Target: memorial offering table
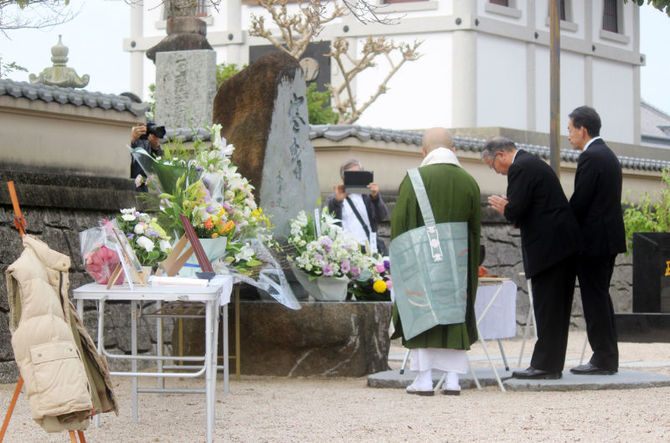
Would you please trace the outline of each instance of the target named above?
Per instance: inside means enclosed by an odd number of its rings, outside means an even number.
[[[138,423],[138,393],[206,393],[206,441],[211,443],[215,412],[215,400],[217,361],[216,356],[219,306],[223,306],[224,336],[224,348],[227,348],[228,337],[227,332],[227,306],[229,302],[233,282],[231,277],[218,276],[206,286],[167,285],[155,286],[136,286],[131,290],[128,285],[114,286],[108,289],[103,285],[91,283],[73,290],[79,315],[83,320],[84,301],[91,300],[97,302],[98,328],[97,344],[99,352],[108,358],[129,359],[131,363],[131,372],[110,372],[114,376],[132,376],[132,412],[133,422]],[[205,325],[205,356],[186,357],[182,356],[162,356],[162,334],[159,317],[157,321],[158,344],[156,355],[137,355],[137,310],[138,302],[158,302],[159,306],[163,302],[175,301],[196,302],[202,303],[206,306]],[[126,301],[130,303],[131,311],[131,355],[111,354],[104,349],[104,314],[106,301]],[[163,378],[194,378],[205,374],[205,389],[168,389],[163,387]],[[163,361],[176,361],[203,362],[197,371],[163,372]],[[137,360],[151,360],[157,362],[157,372],[137,372]],[[158,387],[152,389],[146,388],[138,389],[138,377],[155,377],[159,379]],[[224,359],[224,391],[228,394],[229,368],[226,359]]]

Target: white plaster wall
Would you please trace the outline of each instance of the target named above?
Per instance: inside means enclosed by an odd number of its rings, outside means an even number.
[[[397,129],[414,129],[435,126],[450,126],[452,118],[451,113],[452,56],[451,34],[432,34],[429,39],[424,36],[396,36],[393,40],[399,42],[404,40],[411,42],[416,39],[425,41],[418,50],[423,55],[416,61],[406,62],[388,84],[389,92],[379,97],[368,109],[356,123],[365,126],[372,126]],[[377,87],[381,78],[389,71],[389,64],[381,60],[378,66],[362,73],[356,81],[356,87],[359,103],[365,101]]]
[[[520,129],[525,129],[527,125],[527,110],[526,106],[527,88],[527,61],[525,43],[506,39],[496,38],[483,34],[477,36],[477,79],[476,83],[477,93],[477,126],[496,126]]]
[[[626,143],[634,143],[634,112],[639,112],[639,109],[634,109],[633,105],[634,101],[633,75],[632,71],[627,65],[615,62],[593,59],[593,96],[594,100],[593,105],[601,116],[602,124],[601,135],[607,140]]]
[[[568,114],[575,108],[585,104],[584,58],[580,55],[563,51],[561,55],[560,104],[560,116],[561,120],[560,131],[561,135],[567,135]],[[550,133],[550,70],[549,49],[539,46],[536,51],[536,58],[535,79],[537,91],[535,96],[536,110],[536,127],[538,132]]]
[[[521,14],[519,18],[509,16],[493,12],[494,8],[498,5],[491,5],[493,8],[486,6],[490,4],[490,0],[476,0],[476,10],[472,13],[478,16],[489,18],[493,20],[526,26],[532,18],[528,16],[528,8],[527,1],[536,1],[534,0],[510,0],[509,5],[510,3],[509,10],[517,10],[521,12]]]

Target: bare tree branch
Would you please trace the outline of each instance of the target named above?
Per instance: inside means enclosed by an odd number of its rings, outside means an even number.
[[[339,123],[353,123],[382,94],[388,90],[388,82],[405,62],[415,60],[420,56],[417,50],[421,42],[416,42],[412,45],[406,44],[397,44],[383,37],[375,37],[369,36],[362,46],[359,57],[349,52],[349,42],[342,36],[331,42],[331,50],[327,55],[334,61],[342,77],[342,83],[338,85],[328,85],[334,109],[339,113]],[[349,13],[355,16],[359,21],[363,21],[361,17],[366,17],[370,20],[381,22],[375,14],[376,7],[363,0],[298,0],[297,11],[290,14],[287,9],[288,0],[258,0],[258,4],[266,10],[276,29],[269,29],[263,16],[252,15],[249,34],[264,38],[277,48],[298,60],[304,53],[309,43],[315,39],[328,23]],[[376,66],[376,59],[381,56],[385,57],[390,67],[389,71],[370,98],[366,102],[359,106],[355,96],[353,86],[356,76],[366,69]]]

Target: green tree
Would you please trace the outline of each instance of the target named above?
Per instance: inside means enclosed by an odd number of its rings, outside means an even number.
[[[216,78],[217,84],[217,91],[221,84],[235,75],[243,69],[246,68],[246,64],[240,68],[238,68],[237,64],[230,64],[222,63],[217,66]]]
[[[334,124],[338,122],[339,115],[329,106],[330,94],[328,91],[318,91],[316,83],[311,83],[307,86],[306,99],[307,97],[308,117],[309,123],[314,124]]]
[[[664,188],[658,193],[657,198],[653,201],[648,193],[643,194],[638,204],[631,203],[628,199],[624,199],[623,204],[627,207],[624,212],[624,221],[626,233],[627,253],[632,250],[633,233],[638,232],[670,232],[670,168],[667,168],[663,171],[662,180],[665,184]]]
[[[664,12],[670,17],[670,0],[646,0],[647,5],[651,5],[657,9]],[[636,5],[642,6],[645,4],[645,0],[632,0],[632,2],[638,4]],[[629,0],[625,0],[626,3]]]

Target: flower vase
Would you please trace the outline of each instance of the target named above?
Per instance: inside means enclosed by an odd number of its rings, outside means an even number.
[[[316,279],[319,290],[319,298],[314,294],[314,298],[320,301],[344,301],[346,298],[349,279],[346,277],[320,277]]]
[[[349,279],[345,277],[320,277],[310,280],[309,275],[304,271],[298,268],[292,262],[290,266],[297,280],[314,299],[318,301],[345,301]]]
[[[205,253],[210,262],[213,263],[217,260],[225,256],[226,251],[227,239],[226,237],[219,237],[217,238],[203,238],[199,239]],[[195,277],[197,272],[201,271],[195,252],[187,261],[179,272],[179,276],[190,277]]]

